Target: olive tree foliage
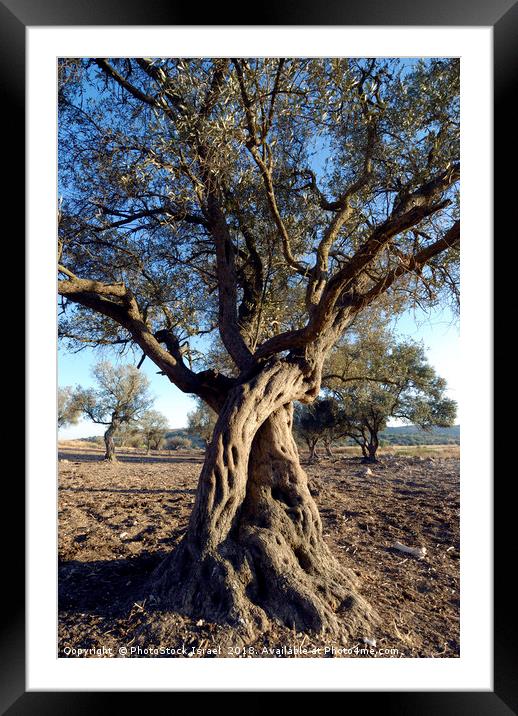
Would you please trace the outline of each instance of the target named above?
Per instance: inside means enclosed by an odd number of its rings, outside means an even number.
[[[60,153],[59,288],[61,307],[60,335],[72,346],[103,345],[134,346],[178,388],[201,399],[219,415],[206,455],[189,527],[179,546],[152,579],[153,594],[166,605],[212,619],[260,625],[272,618],[301,629],[337,629],[341,621],[354,634],[371,612],[356,594],[351,571],[344,573],[329,554],[292,435],[292,401],[312,402],[319,394],[323,359],[359,313],[385,295],[429,305],[456,298],[459,244],[459,60],[434,58],[421,61],[370,59],[220,59],[97,59],[59,62]],[[225,351],[229,370],[211,363],[211,349]]]
[[[188,437],[180,435],[174,435],[167,439],[166,446],[167,450],[173,450],[188,449],[192,448],[192,441]]]
[[[133,422],[129,423],[124,423],[120,425],[114,438],[117,446],[121,448],[129,447],[134,448],[141,448],[143,445],[143,441],[141,433],[139,431],[136,423]]]
[[[150,406],[153,400],[149,393],[149,382],[146,376],[135,367],[131,365],[125,365],[115,366],[107,361],[99,361],[91,371],[97,387],[87,389],[79,387],[75,390],[74,398],[82,413],[94,423],[106,426],[104,437],[106,451],[105,460],[116,460],[114,436],[123,424],[135,423]]]
[[[217,413],[199,399],[195,409],[188,414],[188,432],[193,436],[197,435],[203,439],[206,445],[210,443],[217,419]]]
[[[141,435],[145,447],[148,453],[153,449],[159,449],[163,444],[165,440],[165,435],[168,429],[168,422],[166,417],[158,411],[154,410],[146,410],[140,417],[138,421],[138,429]]]
[[[58,388],[57,415],[58,428],[62,428],[72,424],[76,424],[79,420],[81,416],[81,411],[75,399],[73,388],[68,386]]]
[[[317,446],[319,442],[323,442],[328,456],[332,457],[331,447],[334,440],[341,435],[341,427],[343,423],[343,417],[337,400],[330,397],[325,398],[317,398],[312,404],[297,404],[294,413],[294,430],[296,437],[305,442],[309,450],[309,461],[312,462],[319,459],[317,452]]]
[[[340,410],[338,435],[351,437],[361,448],[364,459],[375,462],[379,443],[379,433],[386,428],[390,417],[426,429],[434,427],[448,427],[454,424],[457,407],[456,402],[446,396],[447,382],[429,365],[423,346],[411,341],[397,341],[387,333],[382,332],[338,346],[334,349],[326,366],[323,384],[339,400]]]

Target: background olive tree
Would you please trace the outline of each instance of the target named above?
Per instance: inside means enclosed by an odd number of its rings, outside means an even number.
[[[188,437],[180,435],[174,435],[167,439],[166,444],[166,448],[169,450],[173,450],[188,449],[192,448],[192,441]]]
[[[140,417],[138,421],[138,429],[142,437],[143,443],[148,454],[153,449],[158,449],[165,443],[165,436],[168,429],[168,422],[166,417],[158,411],[154,410],[146,410]]]
[[[188,432],[192,435],[201,437],[207,447],[210,442],[217,420],[217,413],[202,401],[198,400],[195,409],[188,413]]]
[[[149,394],[149,380],[132,365],[115,366],[107,361],[99,361],[91,371],[98,387],[86,389],[78,387],[74,393],[74,399],[81,412],[94,423],[106,426],[106,430],[104,434],[105,448],[105,460],[116,461],[114,436],[122,425],[133,423],[138,420],[154,401]]]
[[[117,433],[114,437],[117,446],[121,448],[129,447],[138,449],[143,447],[143,441],[141,433],[139,432],[137,424],[133,422],[121,424],[117,431]]]
[[[294,431],[296,436],[307,445],[309,452],[309,463],[318,460],[317,446],[320,441],[324,444],[328,457],[332,457],[332,444],[337,438],[342,436],[343,415],[337,400],[330,398],[317,398],[312,404],[299,404],[295,407],[294,416]]]
[[[59,61],[60,188],[59,249],[60,336],[71,345],[111,345],[139,350],[175,386],[203,400],[218,416],[205,460],[188,529],[177,547],[152,576],[147,587],[163,606],[210,619],[263,627],[273,618],[298,629],[344,629],[355,636],[367,632],[374,613],[358,593],[354,572],[340,568],[325,544],[317,508],[309,492],[292,434],[293,401],[310,403],[319,395],[324,358],[360,313],[384,297],[432,306],[457,298],[459,240],[459,62],[455,59],[398,60],[372,59],[253,59],[98,58]]]
[[[349,437],[359,445],[365,460],[375,462],[379,446],[379,433],[386,428],[390,418],[427,429],[434,427],[449,427],[455,423],[457,403],[446,395],[447,384],[429,364],[423,346],[411,341],[397,341],[387,332],[378,332],[350,343],[344,343],[333,350],[327,364],[323,384],[338,400],[340,411],[337,434]]]
[[[58,429],[72,424],[76,424],[79,420],[81,416],[81,410],[75,398],[73,388],[68,386],[58,388],[57,411],[57,417]]]

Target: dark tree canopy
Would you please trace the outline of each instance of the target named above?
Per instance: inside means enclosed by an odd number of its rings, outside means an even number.
[[[349,635],[368,630],[373,612],[356,592],[354,574],[342,570],[329,554],[292,435],[293,400],[310,403],[319,395],[323,363],[330,350],[359,314],[381,299],[410,301],[429,306],[457,297],[459,238],[459,63],[457,59],[395,60],[373,59],[64,59],[59,66],[60,151],[59,280],[62,337],[73,345],[136,346],[177,387],[200,398],[219,414],[202,470],[192,516],[185,537],[153,579],[153,595],[163,603],[192,614],[251,626],[272,618],[301,629],[337,629],[343,612]]]

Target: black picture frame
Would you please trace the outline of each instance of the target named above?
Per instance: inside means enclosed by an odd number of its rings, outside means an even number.
[[[0,86],[3,97],[1,119],[4,124],[4,176],[7,180],[3,195],[9,214],[18,219],[9,232],[9,243],[22,246],[22,218],[25,212],[24,197],[25,30],[27,26],[113,25],[236,25],[491,26],[494,34],[495,158],[495,187],[494,198],[495,236],[513,237],[509,208],[516,205],[515,182],[506,181],[507,167],[516,165],[516,118],[509,105],[517,76],[518,4],[513,0],[476,0],[468,3],[457,0],[414,0],[413,4],[405,0],[364,0],[354,3],[306,0],[277,2],[257,8],[230,3],[203,7],[203,12],[194,4],[161,0],[0,0]],[[515,502],[507,497],[506,478],[514,480],[508,471],[495,485],[495,555],[500,555],[495,570],[494,629],[494,690],[490,692],[372,692],[347,695],[347,708],[351,708],[350,697],[361,698],[363,710],[368,696],[368,707],[387,714],[459,714],[465,712],[495,716],[518,713],[517,631],[513,613],[516,597],[508,579],[514,571],[511,545],[515,521]],[[22,714],[83,714],[113,709],[118,693],[72,692],[25,692],[24,571],[24,541],[21,527],[12,527],[12,542],[4,542],[4,593],[8,598],[0,634],[1,671],[0,708],[11,716]],[[24,485],[19,477],[5,486],[10,513],[18,518],[14,525],[23,525]],[[141,697],[131,693],[134,707]]]

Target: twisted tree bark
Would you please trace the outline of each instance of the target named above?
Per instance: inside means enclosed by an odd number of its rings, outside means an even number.
[[[379,441],[377,433],[373,430],[369,430],[369,438],[365,442],[365,447],[363,451],[364,461],[373,463],[377,462],[377,453],[379,446]]]
[[[104,434],[105,449],[105,453],[104,460],[115,462],[117,460],[115,452],[114,435],[116,431],[119,426],[114,420],[108,427]]]
[[[300,464],[297,448],[292,435],[292,407],[290,395],[303,389],[303,374],[279,368],[258,377],[250,387],[230,396],[217,424],[201,475],[195,506],[187,532],[176,550],[161,564],[152,577],[149,589],[161,604],[207,620],[262,627],[271,619],[298,630],[325,631],[349,630],[352,636],[362,636],[375,616],[365,600],[356,592],[357,582],[353,573],[340,567],[325,544],[318,509],[308,489],[307,477]]]

